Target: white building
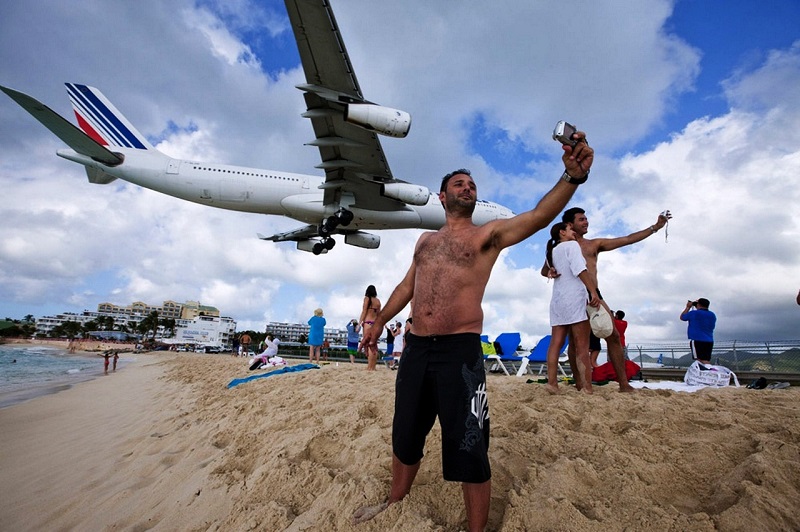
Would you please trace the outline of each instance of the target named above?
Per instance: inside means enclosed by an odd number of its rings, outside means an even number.
[[[273,334],[283,342],[297,342],[301,336],[307,338],[311,327],[307,324],[279,322],[270,322],[266,324],[266,332]],[[324,338],[328,340],[332,345],[347,345],[347,329],[327,328],[324,328]]]
[[[191,320],[176,320],[175,337],[162,340],[166,343],[179,344],[190,344],[219,347],[228,347],[236,331],[236,323],[233,319],[225,317],[209,316],[198,316]]]

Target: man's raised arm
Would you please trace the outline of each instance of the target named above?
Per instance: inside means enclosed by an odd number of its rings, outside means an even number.
[[[513,245],[529,237],[536,232],[548,226],[557,215],[562,211],[577,189],[577,185],[586,181],[594,158],[594,152],[587,142],[585,133],[578,131],[574,136],[578,141],[575,146],[563,145],[563,151],[562,160],[565,166],[565,170],[558,182],[537,204],[532,210],[520,214],[510,219],[498,221],[498,242],[501,248]]]
[[[663,228],[672,217],[668,210],[659,215],[656,223],[644,229],[625,236],[613,238],[606,238],[594,239],[599,241],[598,252],[609,251],[639,242],[653,235]]]

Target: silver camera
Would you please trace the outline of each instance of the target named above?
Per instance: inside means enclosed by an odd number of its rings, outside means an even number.
[[[576,127],[562,120],[557,123],[553,133],[552,138],[566,145],[574,146],[578,143],[573,137],[577,130]]]
[[[671,217],[671,214],[669,210],[665,210],[660,213],[660,216],[662,216],[668,219],[672,218]]]

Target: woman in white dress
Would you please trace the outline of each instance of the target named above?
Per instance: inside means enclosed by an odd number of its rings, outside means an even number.
[[[596,285],[586,268],[586,262],[571,225],[561,222],[552,225],[546,252],[547,263],[559,273],[554,282],[550,307],[551,339],[547,354],[548,392],[559,393],[557,375],[557,362],[560,349],[569,333],[575,344],[576,360],[581,381],[576,383],[577,388],[586,393],[592,393],[591,380],[591,365],[589,347],[589,339],[590,327],[586,311],[586,303],[596,307],[600,304]]]

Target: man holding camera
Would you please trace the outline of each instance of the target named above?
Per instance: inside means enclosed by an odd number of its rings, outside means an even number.
[[[716,322],[716,316],[712,311],[708,310],[710,303],[708,299],[704,298],[700,298],[695,301],[687,301],[686,306],[680,316],[680,320],[688,322],[688,329],[687,334],[689,339],[693,357],[703,364],[711,364],[711,356],[714,342],[713,338],[713,334]]]

